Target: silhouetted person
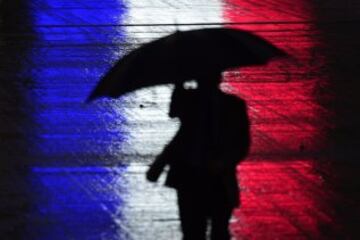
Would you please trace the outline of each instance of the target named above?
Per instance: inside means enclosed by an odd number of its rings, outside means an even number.
[[[184,240],[201,240],[206,239],[206,231],[209,219],[210,223],[212,240],[223,240],[230,239],[228,225],[233,209],[239,205],[239,190],[236,175],[236,165],[247,155],[250,143],[249,124],[245,102],[237,97],[223,93],[218,87],[221,77],[221,73],[212,73],[197,79],[198,89],[186,89],[181,85],[177,85],[173,93],[170,108],[169,117],[179,117],[181,124],[180,129],[174,138],[154,162],[147,173],[148,180],[156,181],[163,170],[164,166],[169,165],[169,170],[166,181],[166,185],[177,189],[179,212]]]

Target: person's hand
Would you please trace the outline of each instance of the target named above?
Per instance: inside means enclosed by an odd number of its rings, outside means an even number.
[[[156,182],[158,179],[161,173],[161,169],[159,172],[159,169],[155,168],[152,164],[146,173],[146,179],[151,182]]]

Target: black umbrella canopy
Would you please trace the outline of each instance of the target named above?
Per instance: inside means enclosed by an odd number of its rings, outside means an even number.
[[[218,28],[209,28],[204,29],[185,31],[179,31],[146,44],[131,52],[118,61],[105,75],[100,81],[88,98],[89,101],[102,96],[117,97],[128,92],[145,87],[162,84],[174,83],[191,79],[195,79],[210,72],[220,72],[230,68],[243,66],[262,65],[276,57],[283,57],[287,56],[286,52],[278,48],[266,40],[250,32],[238,29]]]

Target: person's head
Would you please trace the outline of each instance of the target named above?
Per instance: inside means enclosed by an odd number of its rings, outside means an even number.
[[[203,74],[197,78],[198,85],[199,89],[211,89],[218,88],[222,78],[222,73],[219,71],[214,71],[212,72],[210,71],[204,74]]]

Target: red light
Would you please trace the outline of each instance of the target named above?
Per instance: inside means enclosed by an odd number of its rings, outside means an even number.
[[[235,69],[224,74],[225,90],[239,96],[247,101],[251,123],[252,148],[249,158],[238,167],[239,184],[242,189],[241,198],[241,207],[234,212],[234,219],[231,224],[231,229],[236,239],[316,239],[320,235],[318,224],[332,220],[320,210],[321,199],[314,198],[322,191],[322,179],[313,170],[313,160],[310,156],[321,148],[323,139],[322,126],[320,126],[323,110],[316,102],[315,92],[317,84],[322,81],[316,70],[324,63],[320,61],[313,61],[315,53],[314,49],[319,43],[315,37],[316,29],[308,22],[312,20],[311,6],[306,2],[272,1],[262,1],[226,0],[224,4],[224,22],[236,23],[227,27],[245,29],[256,33],[289,53],[296,61],[283,60],[270,63],[266,66]]]

